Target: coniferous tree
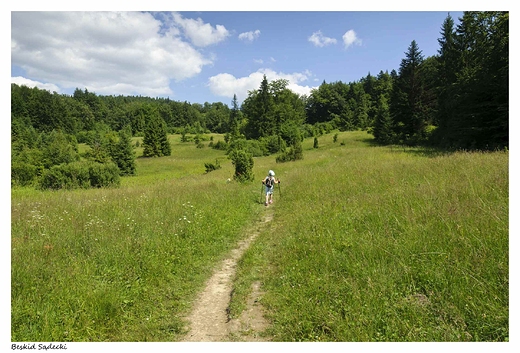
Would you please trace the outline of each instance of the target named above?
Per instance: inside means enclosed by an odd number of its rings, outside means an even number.
[[[373,76],[369,72],[367,76],[360,81],[363,85],[364,91],[367,96],[365,96],[365,103],[367,107],[366,115],[367,113],[366,126],[360,126],[363,130],[370,126],[373,126],[375,121],[375,117],[377,110],[377,103],[378,97],[376,89],[377,89],[377,79]]]
[[[438,107],[436,120],[438,125],[438,129],[436,133],[435,143],[443,145],[450,145],[457,134],[456,130],[455,88],[455,84],[457,80],[457,73],[460,68],[460,63],[461,51],[456,49],[457,41],[453,18],[448,14],[442,25],[441,32],[441,36],[438,40],[440,47],[438,51],[439,55],[439,70],[436,82],[438,89]]]
[[[254,176],[253,169],[254,163],[253,156],[249,153],[241,149],[234,149],[229,153],[229,157],[232,161],[232,163],[235,167],[234,179],[240,182],[254,181]]]
[[[229,133],[233,136],[238,136],[239,134],[240,109],[239,106],[236,94],[234,94],[232,102],[232,107],[230,112],[229,125]]]
[[[387,144],[392,143],[394,139],[393,124],[390,114],[390,111],[387,98],[384,94],[381,94],[377,103],[377,107],[373,132],[374,137],[377,142],[383,144]]]
[[[441,87],[438,118],[439,124],[435,142],[445,147],[489,149],[508,146],[509,115],[508,110],[509,36],[509,14],[505,12],[464,12],[453,37],[452,52],[444,33],[441,39],[441,69],[445,70],[446,85]]]
[[[394,83],[391,104],[391,114],[394,121],[395,132],[399,137],[401,141],[408,143],[412,142],[423,133],[427,124],[426,121],[424,102],[424,85],[423,78],[421,74],[421,65],[424,60],[422,53],[414,39],[406,52],[406,56],[401,62],[398,76]]]
[[[118,135],[119,139],[112,150],[112,159],[118,167],[120,171],[120,175],[134,175],[136,172],[135,153],[131,141],[131,128],[128,127],[119,131]]]
[[[167,133],[167,128],[165,123],[159,115],[155,113],[150,116],[146,124],[143,141],[143,155],[146,157],[156,157],[167,156],[171,155],[171,146],[168,140]]]
[[[242,109],[247,119],[247,123],[245,131],[247,138],[257,139],[261,137],[272,135],[274,122],[272,111],[273,105],[273,98],[269,89],[269,84],[265,75],[264,75],[258,90],[252,91],[244,101],[242,105]]]

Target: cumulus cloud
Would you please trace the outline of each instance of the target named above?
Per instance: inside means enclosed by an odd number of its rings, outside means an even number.
[[[182,28],[186,36],[195,46],[204,47],[218,43],[226,39],[231,34],[223,25],[217,25],[214,27],[199,18],[195,19],[187,19],[177,13],[173,13],[173,18],[175,23]]]
[[[261,32],[259,31],[261,30],[254,30],[256,31],[252,31],[241,33],[238,37],[240,40],[247,41],[251,42],[259,37]]]
[[[52,93],[53,92],[60,93],[60,91],[59,87],[53,84],[48,83],[44,83],[28,79],[23,77],[18,76],[16,77],[11,77],[11,83],[12,83],[16,84],[20,86],[24,85],[30,88],[38,87],[37,88],[46,90]]]
[[[24,69],[28,77],[44,82],[52,82],[63,88],[85,87],[98,94],[116,94],[131,95],[136,93],[151,96],[172,94],[169,84],[171,80],[180,81],[198,75],[204,66],[212,64],[211,58],[207,58],[190,44],[182,40],[179,34],[179,29],[158,20],[149,13],[133,12],[11,12],[11,63]],[[196,30],[192,28],[192,22],[184,20],[184,26],[197,43],[216,42],[221,30],[217,29],[215,34],[212,28],[208,31],[204,25],[197,27],[210,33],[204,41],[195,35]]]
[[[327,37],[322,34],[321,31],[317,31],[319,32],[315,32],[308,38],[309,42],[313,43],[315,46],[319,47],[323,47],[332,44],[336,44],[337,40],[336,39]]]
[[[276,72],[270,69],[261,69],[245,77],[240,77],[238,78],[228,73],[224,73],[213,76],[209,78],[208,86],[213,94],[224,97],[232,98],[235,93],[238,100],[242,101],[247,98],[248,92],[259,88],[264,75],[267,77],[268,81],[271,81],[279,79],[286,79],[290,82],[287,87],[294,92],[301,95],[309,95],[312,89],[317,87],[311,87],[301,84],[309,79],[312,74],[308,71],[301,73],[294,73],[288,74],[280,72]]]
[[[360,45],[362,44],[362,40],[357,37],[357,35],[354,30],[348,30],[342,37],[345,48],[351,47],[349,46],[354,45]]]

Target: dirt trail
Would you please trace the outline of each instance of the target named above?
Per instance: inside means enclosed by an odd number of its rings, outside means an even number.
[[[229,321],[227,312],[231,295],[237,262],[261,231],[273,218],[273,208],[267,208],[261,221],[256,225],[256,229],[232,251],[229,258],[225,259],[221,265],[208,281],[204,290],[199,296],[191,313],[187,318],[190,325],[190,330],[183,341],[188,342],[210,342],[235,341],[263,341],[258,335],[268,325],[262,315],[262,309],[258,301],[262,294],[260,290],[260,285],[257,281],[253,285],[252,292],[248,300],[247,305],[240,318]]]

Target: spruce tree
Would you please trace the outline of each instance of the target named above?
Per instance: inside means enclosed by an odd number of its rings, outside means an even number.
[[[377,142],[383,144],[390,144],[393,140],[393,127],[392,120],[390,115],[390,111],[386,96],[383,94],[381,94],[378,101],[377,105],[375,121],[373,132],[374,137]]]
[[[424,60],[422,53],[414,39],[406,52],[406,56],[401,62],[398,76],[393,87],[391,106],[392,110],[392,118],[395,122],[394,127],[402,142],[409,143],[414,141],[416,137],[422,133],[426,126],[426,119],[424,111],[424,94],[423,79],[421,75],[421,65]]]
[[[249,153],[241,149],[234,149],[229,153],[229,157],[232,161],[232,163],[235,167],[234,179],[240,182],[254,181],[254,175],[253,170],[254,162],[252,154]]]
[[[232,102],[232,107],[230,112],[229,125],[229,132],[231,136],[237,137],[239,134],[239,128],[240,110],[237,99],[236,94],[234,94]]]
[[[148,157],[156,157],[167,156],[171,155],[171,147],[168,140],[167,134],[167,130],[166,125],[163,119],[157,114],[153,112],[148,118],[145,129],[143,141],[143,156]]]
[[[112,160],[116,163],[120,171],[120,175],[134,175],[136,172],[135,153],[133,147],[131,143],[131,133],[129,128],[121,130],[118,134],[119,140],[115,146],[113,150]]]

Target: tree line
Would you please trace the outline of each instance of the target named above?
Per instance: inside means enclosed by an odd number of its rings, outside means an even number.
[[[242,150],[255,156],[277,153],[280,162],[302,158],[301,142],[304,137],[316,136],[335,130],[365,130],[373,134],[376,142],[382,144],[427,145],[440,148],[489,150],[508,147],[509,12],[464,12],[457,27],[449,14],[440,27],[439,47],[437,55],[424,58],[417,42],[412,40],[397,71],[381,71],[375,76],[369,74],[354,82],[324,82],[308,95],[298,95],[288,89],[288,81],[282,79],[269,82],[265,75],[258,89],[250,91],[240,107],[235,94],[230,106],[220,102],[202,104],[139,96],[103,96],[77,88],[71,96],[11,84],[12,162],[19,167],[36,166],[37,176],[54,165],[71,162],[67,159],[50,162],[34,150],[44,151],[47,145],[44,141],[63,135],[60,141],[75,150],[75,143],[88,143],[92,148],[90,160],[100,163],[112,162],[118,167],[120,175],[135,173],[130,143],[130,136],[143,136],[144,156],[163,156],[172,153],[167,138],[168,133],[188,134],[221,133],[226,135],[225,146],[214,146],[229,151]]]

